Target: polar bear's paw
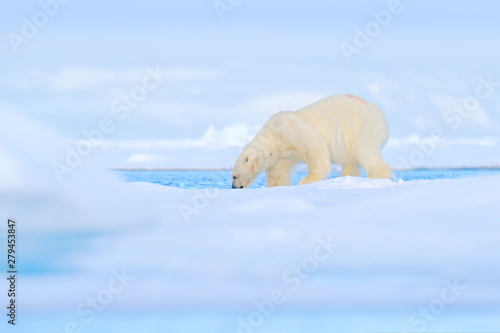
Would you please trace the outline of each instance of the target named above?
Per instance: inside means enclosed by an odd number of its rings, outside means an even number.
[[[298,185],[304,185],[319,181],[324,180],[324,178],[320,176],[314,175],[310,175],[310,174],[304,178],[303,179],[299,181]]]
[[[380,166],[379,167],[368,170],[368,177],[374,179],[380,179],[387,178],[391,179],[394,177],[392,168],[385,164],[384,164]]]

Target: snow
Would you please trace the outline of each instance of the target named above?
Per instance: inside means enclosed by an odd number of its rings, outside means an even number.
[[[495,267],[499,267],[500,203],[498,197],[500,176],[428,181],[376,180],[354,177],[336,178],[304,186],[234,190],[189,190],[144,183],[123,183],[91,156],[59,182],[50,166],[53,161],[62,159],[67,143],[40,122],[9,113],[10,125],[0,124],[0,134],[17,144],[1,147],[3,181],[0,185],[1,206],[4,217],[16,217],[19,225],[20,288],[19,303],[30,320],[20,324],[21,331],[30,331],[30,323],[36,323],[50,331],[63,331],[65,321],[74,321],[95,331],[104,331],[110,327],[120,327],[125,331],[147,318],[155,325],[174,328],[180,317],[173,315],[148,317],[149,311],[176,311],[187,317],[186,331],[197,331],[193,323],[204,317],[214,331],[238,329],[238,318],[245,318],[256,310],[255,302],[267,301],[274,290],[282,290],[286,300],[261,328],[265,332],[296,322],[300,325],[318,320],[318,332],[334,325],[348,332],[356,329],[346,318],[364,318],[377,329],[416,331],[408,318],[416,311],[438,298],[447,284],[457,281],[467,287],[440,317],[440,327],[447,329],[458,323],[473,330],[475,318],[483,318],[484,330],[492,330],[499,323],[495,316],[488,317],[498,300],[500,273]],[[104,306],[90,326],[78,311],[79,306],[107,291],[116,271],[125,270],[133,279]],[[331,255],[320,261],[315,256],[318,243],[336,244]],[[291,273],[294,266],[305,267],[312,264],[313,268],[303,280]],[[46,317],[36,317],[41,308],[48,313]],[[0,291],[7,287],[5,279],[0,285]],[[374,312],[382,312],[379,319],[373,317]],[[345,315],[328,316],[331,311]]]
[[[254,302],[267,300],[274,289],[282,290],[286,298],[274,320],[286,322],[293,311],[316,311],[303,322],[329,311],[347,311],[346,315],[370,318],[372,311],[383,311],[382,321],[390,320],[393,330],[415,329],[407,319],[423,305],[433,301],[448,283],[457,279],[466,289],[449,307],[449,317],[462,323],[471,322],[475,312],[467,310],[487,311],[498,299],[500,274],[498,257],[500,228],[499,176],[429,181],[376,180],[353,177],[337,178],[302,186],[232,190],[189,190],[144,183],[124,183],[90,158],[59,183],[49,166],[59,151],[64,151],[64,142],[41,124],[12,115],[17,128],[29,130],[30,140],[17,140],[23,149],[2,149],[3,173],[5,180],[0,187],[2,211],[19,221],[22,292],[18,297],[24,311],[33,314],[32,319],[45,324],[58,314],[84,324],[86,319],[77,313],[78,306],[107,288],[115,272],[124,270],[135,278],[104,307],[106,311],[92,324],[94,329],[116,324],[111,313],[121,322],[131,310],[142,320],[145,309],[176,309],[195,319],[207,311],[217,310],[220,314],[208,317],[212,324],[237,329],[237,319],[255,311]],[[289,271],[296,265],[307,265],[321,241],[336,244],[333,253],[325,260],[316,262],[317,266],[295,285]],[[3,134],[14,140],[27,132],[3,125]],[[37,320],[35,314],[42,308],[55,316]],[[320,317],[319,321],[330,326],[329,317]],[[61,324],[47,327],[62,331]],[[29,146],[31,140],[39,141],[39,146]],[[353,326],[344,322],[346,332]],[[46,154],[39,154],[43,145]],[[493,318],[485,323],[493,325]]]
[[[433,299],[446,279],[458,278],[467,285],[467,292],[454,304],[457,308],[488,307],[500,291],[497,283],[500,273],[490,268],[498,266],[499,223],[500,209],[498,194],[500,177],[492,177],[434,181],[391,181],[348,177],[329,180],[306,186],[241,190],[221,190],[207,191],[185,190],[146,183],[113,184],[111,196],[56,198],[49,210],[37,208],[31,212],[23,212],[19,218],[26,234],[37,234],[41,237],[24,256],[26,261],[56,262],[54,269],[58,271],[71,267],[73,273],[53,273],[44,282],[47,292],[39,289],[40,275],[23,276],[24,295],[22,301],[26,309],[36,309],[42,301],[47,309],[61,310],[85,298],[85,294],[98,290],[110,269],[124,267],[138,277],[110,308],[140,310],[147,306],[164,307],[198,307],[246,308],[275,288],[283,287],[282,275],[293,263],[298,263],[311,254],[319,238],[330,238],[339,244],[339,250],[319,267],[298,292],[291,295],[285,306],[330,308],[361,307],[395,309],[400,307],[417,309],[419,305]],[[65,232],[71,235],[82,230],[94,235],[88,238],[76,238],[74,246],[61,253],[53,252],[50,259],[43,256],[56,245],[44,242],[49,236]],[[68,205],[99,212],[78,220],[74,211],[62,208]],[[192,208],[196,213],[191,215],[181,214],[182,206]],[[117,208],[116,200],[125,200],[123,204]],[[55,288],[61,293],[51,293]]]
[[[401,180],[397,183],[394,182],[388,179],[371,179],[356,177],[347,176],[347,177],[336,178],[327,180],[322,182],[314,183],[304,186],[308,188],[319,189],[353,189],[374,188],[378,188],[393,187],[404,182]]]

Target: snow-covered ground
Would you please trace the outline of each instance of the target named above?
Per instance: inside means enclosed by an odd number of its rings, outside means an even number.
[[[2,134],[18,143],[3,147],[2,182],[0,186],[1,207],[4,218],[13,217],[18,220],[19,278],[19,331],[62,332],[75,325],[84,331],[107,332],[112,327],[124,332],[161,327],[184,332],[300,332],[305,327],[329,333],[333,326],[348,332],[468,330],[473,331],[493,331],[500,326],[498,315],[500,226],[499,175],[452,180],[416,181],[373,180],[362,178],[338,178],[303,186],[241,190],[188,190],[145,183],[124,183],[91,157],[58,182],[51,165],[65,143],[40,124],[18,115],[11,115],[11,126],[1,125]],[[15,129],[21,127],[39,139],[23,141],[24,134]],[[0,290],[7,290],[7,280],[1,280]],[[7,229],[2,230],[4,244]]]
[[[276,332],[292,325],[298,333],[300,325],[315,323],[317,331],[326,332],[332,327],[342,327],[343,331],[412,331],[444,329],[494,330],[500,323],[490,312],[498,310],[499,280],[500,208],[498,193],[500,177],[483,177],[454,180],[408,181],[374,180],[350,177],[332,179],[305,186],[240,190],[186,190],[145,183],[121,183],[108,174],[101,175],[97,183],[82,172],[80,180],[57,192],[18,196],[3,189],[2,201],[6,210],[19,220],[21,290],[18,301],[27,317],[21,317],[19,327],[27,330],[36,323],[61,332],[69,321],[88,331],[104,331],[111,326],[124,325],[123,332],[147,320],[152,327],[160,326],[175,329],[176,325],[183,325],[183,332],[195,332],[204,327],[198,321],[207,322],[204,332],[247,331]],[[88,182],[93,184],[82,190],[81,186]],[[427,317],[421,311],[422,307],[430,313]]]

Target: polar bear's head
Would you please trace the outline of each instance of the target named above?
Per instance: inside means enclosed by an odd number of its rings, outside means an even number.
[[[233,169],[233,175],[232,188],[246,188],[250,186],[254,181],[257,177],[261,170],[259,165],[261,162],[255,149],[247,147],[239,157],[236,162]]]
[[[247,146],[237,160],[234,166],[232,188],[246,188],[250,186],[261,172],[268,170],[278,160],[278,143],[281,139],[278,133],[284,129],[289,122],[286,118],[287,112],[280,112],[272,117],[264,126],[255,137]]]

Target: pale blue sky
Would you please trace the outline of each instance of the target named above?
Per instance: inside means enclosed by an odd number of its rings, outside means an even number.
[[[147,97],[107,139],[156,139],[201,136],[210,125],[220,128],[237,123],[259,126],[273,113],[282,109],[299,107],[327,95],[346,92],[358,94],[381,105],[387,113],[393,136],[400,137],[417,133],[425,135],[441,122],[446,105],[473,93],[479,76],[493,75],[499,78],[500,39],[499,3],[491,1],[401,1],[403,10],[348,64],[338,46],[343,42],[352,43],[355,27],[364,28],[372,19],[371,12],[387,8],[389,1],[313,1],[303,2],[244,0],[220,21],[211,1],[74,1],[62,6],[59,11],[40,32],[16,53],[9,44],[7,33],[20,33],[23,17],[30,18],[41,9],[37,1],[9,2],[0,13],[0,71],[0,107],[43,121],[67,137],[78,138],[83,129],[92,128],[104,117],[113,116],[110,105],[121,93],[127,93],[140,82],[147,66],[158,67],[173,74]],[[484,103],[483,119],[462,128],[455,134],[463,136],[494,135],[500,124],[499,97],[494,96]]]

